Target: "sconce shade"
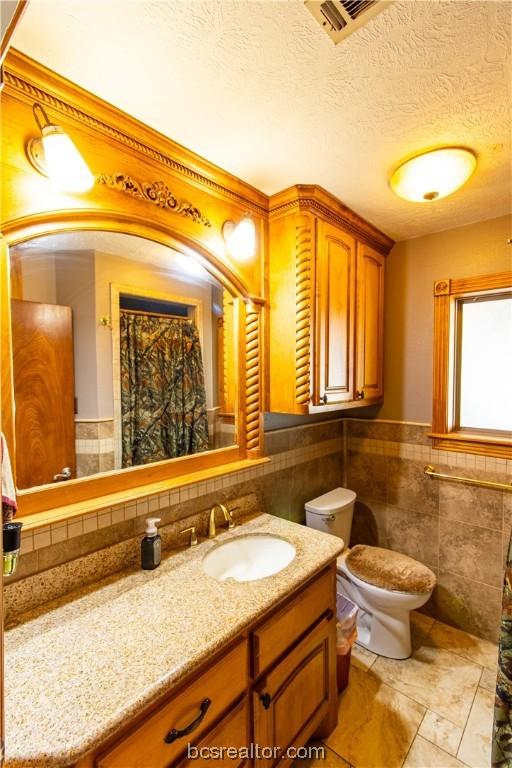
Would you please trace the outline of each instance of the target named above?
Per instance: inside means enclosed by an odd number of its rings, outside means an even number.
[[[451,147],[446,147],[421,154],[407,161],[397,168],[391,177],[390,184],[395,193],[402,198],[414,202],[430,202],[448,196],[457,190],[467,181],[474,171],[476,166],[476,157],[473,152],[465,148]]]
[[[223,226],[223,235],[230,254],[239,261],[246,261],[250,259],[254,256],[256,248],[256,231],[254,222],[251,217],[247,216],[240,220],[237,225],[230,221],[226,221]]]
[[[45,113],[40,104],[35,104],[33,108],[37,123],[41,132],[41,137],[31,139],[27,146],[27,156],[34,167],[41,173],[49,178],[59,189],[69,192],[85,192],[94,185],[94,177],[71,138],[57,125],[50,124]],[[36,107],[40,110],[44,116],[46,124],[42,125],[37,115]]]

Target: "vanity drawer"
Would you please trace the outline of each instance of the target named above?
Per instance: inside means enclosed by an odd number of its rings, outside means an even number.
[[[238,768],[246,762],[246,757],[240,755],[241,748],[248,748],[251,740],[250,733],[250,711],[249,702],[246,697],[242,702],[223,718],[221,722],[197,745],[198,750],[205,750],[196,756],[192,753],[191,758],[186,758],[178,764],[177,768],[190,768],[194,767],[201,768],[208,766],[216,766],[220,768]],[[238,756],[230,758],[225,752],[226,748],[235,748],[238,752]],[[224,748],[222,752],[215,752],[220,748]]]
[[[260,626],[252,633],[253,653],[253,677],[257,676],[266,669],[311,626],[323,615],[329,611],[335,611],[335,570],[333,568],[322,573],[307,589]]]
[[[97,760],[97,768],[166,768],[182,753],[189,741],[197,743],[198,738],[208,731],[215,720],[238,698],[245,692],[248,680],[247,642],[243,640],[220,660],[187,686],[142,723],[119,743]],[[173,729],[183,731],[188,727],[193,726],[189,732],[178,736],[174,735],[170,744],[164,740]]]

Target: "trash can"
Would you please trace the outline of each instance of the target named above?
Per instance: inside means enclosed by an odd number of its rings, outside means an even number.
[[[347,687],[349,680],[350,660],[352,647],[357,637],[357,621],[358,607],[351,601],[342,595],[338,593],[336,598],[337,630],[337,639],[336,643],[337,657],[337,677],[338,693],[340,693]]]

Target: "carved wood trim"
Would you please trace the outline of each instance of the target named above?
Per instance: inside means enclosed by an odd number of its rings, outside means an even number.
[[[294,210],[298,211],[302,208],[306,208],[358,238],[365,241],[381,254],[387,255],[394,244],[393,240],[362,219],[354,212],[339,203],[340,211],[334,210],[313,197],[305,197],[301,196],[285,202],[274,207],[270,207],[270,218],[288,213]]]
[[[434,296],[450,295],[450,280],[441,280],[435,282],[434,287]]]
[[[296,226],[296,325],[295,356],[296,378],[295,394],[296,402],[301,405],[308,404],[310,400],[310,391],[311,379],[310,368],[311,364],[310,357],[312,298],[312,277],[311,248],[312,236],[310,226]]]
[[[200,210],[189,202],[177,199],[166,184],[162,181],[148,182],[139,182],[129,175],[118,172],[112,175],[100,174],[96,179],[97,183],[127,194],[138,199],[143,200],[169,211],[188,218],[207,227],[212,227],[211,221],[202,214]]]
[[[245,422],[246,442],[246,449],[255,453],[259,452],[261,448],[260,402],[261,396],[260,337],[261,333],[260,320],[260,307],[256,305],[247,305],[245,320],[245,402],[246,418]]]
[[[63,114],[90,128],[107,136],[179,173],[199,184],[223,195],[264,216],[268,216],[268,208],[212,179],[180,162],[176,159],[136,139],[132,136],[95,117],[34,85],[5,67],[3,72],[5,88],[9,88],[25,97],[25,101],[38,101],[54,110]]]

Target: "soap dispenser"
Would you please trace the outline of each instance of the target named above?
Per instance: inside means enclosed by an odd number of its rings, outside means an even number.
[[[160,518],[147,518],[146,523],[145,537],[141,541],[141,565],[143,570],[153,570],[160,564],[161,558],[161,538],[158,534],[157,530],[156,523],[160,522]]]
[[[8,522],[3,524],[3,576],[12,576],[15,572],[17,567],[21,542],[21,534],[22,522]]]

